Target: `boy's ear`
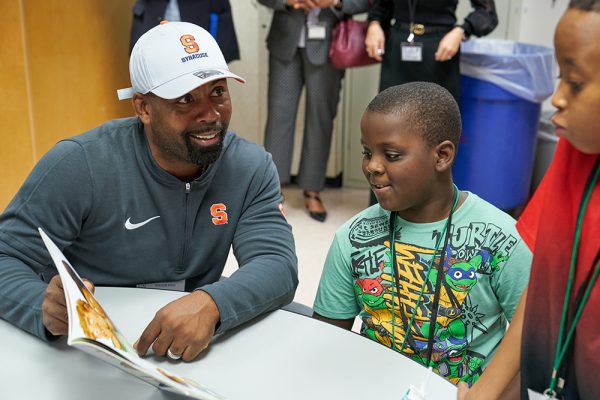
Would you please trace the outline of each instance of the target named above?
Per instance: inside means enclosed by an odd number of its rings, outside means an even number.
[[[454,144],[449,140],[445,140],[437,145],[435,148],[436,162],[436,170],[439,172],[443,172],[449,170],[452,166],[455,156],[456,152],[456,148]]]
[[[132,98],[132,103],[136,114],[140,119],[143,124],[150,124],[150,105],[147,98],[141,94],[136,92]]]

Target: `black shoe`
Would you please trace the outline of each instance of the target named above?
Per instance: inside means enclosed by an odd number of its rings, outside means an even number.
[[[327,216],[327,212],[325,211],[318,211],[320,212],[315,211],[311,211],[307,204],[305,202],[305,207],[306,207],[309,213],[310,217],[320,222],[324,222],[325,221]],[[323,205],[323,203],[318,194],[310,193],[306,191],[303,191],[303,195],[305,199],[312,199],[317,201]]]

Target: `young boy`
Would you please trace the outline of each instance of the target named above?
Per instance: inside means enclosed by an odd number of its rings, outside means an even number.
[[[542,183],[517,223],[517,228],[534,255],[530,283],[520,302],[515,318],[494,360],[480,381],[468,394],[464,386],[459,391],[459,398],[480,399],[496,399],[520,370],[522,399],[562,398],[571,400],[600,398],[600,381],[597,377],[600,366],[600,291],[594,275],[600,267],[600,185],[598,179],[600,172],[600,126],[597,121],[600,105],[600,0],[573,0],[557,26],[554,39],[556,55],[560,70],[560,81],[551,103],[558,109],[552,119],[560,140],[552,163]],[[572,327],[574,335],[568,335]],[[576,312],[581,309],[579,319]]]
[[[531,254],[518,235],[512,218],[472,193],[460,192],[453,184],[451,171],[461,130],[460,112],[454,98],[447,90],[434,83],[414,82],[385,89],[372,100],[362,118],[363,171],[379,202],[355,216],[338,230],[327,257],[314,306],[315,317],[350,330],[357,314],[362,320],[362,334],[425,365],[429,365],[439,374],[454,383],[461,381],[472,383],[478,378],[501,339],[528,278]]]

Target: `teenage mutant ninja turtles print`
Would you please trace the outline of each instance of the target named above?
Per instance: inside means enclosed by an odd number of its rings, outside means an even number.
[[[502,336],[528,278],[531,254],[522,242],[514,227],[514,219],[470,193],[467,199],[454,215],[443,260],[441,248],[434,254],[435,245],[442,234],[445,222],[419,224],[398,220],[395,236],[395,260],[390,249],[389,213],[378,206],[371,207],[355,217],[339,230],[329,252],[314,307],[316,312],[329,318],[347,319],[358,314],[362,321],[361,334],[403,354],[424,365],[430,352],[432,369],[453,383],[464,381],[471,384],[479,377]],[[436,285],[439,281],[439,290],[435,320],[433,316]]]

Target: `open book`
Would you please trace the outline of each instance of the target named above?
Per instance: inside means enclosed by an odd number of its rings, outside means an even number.
[[[139,357],[137,353],[118,330],[93,295],[84,284],[82,280],[60,250],[41,228],[37,228],[59,273],[64,288],[68,317],[68,344],[84,351],[142,380],[163,390],[172,392],[192,398],[204,400],[223,400],[223,397],[191,380],[162,369]]]

